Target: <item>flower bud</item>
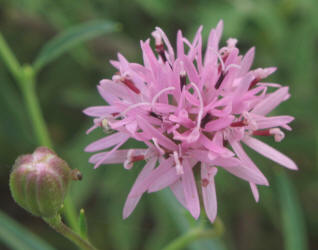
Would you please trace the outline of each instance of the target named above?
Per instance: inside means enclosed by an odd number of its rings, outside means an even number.
[[[53,151],[45,147],[40,147],[35,150],[33,154],[23,155],[17,158],[10,176],[10,187],[13,198],[19,205],[34,215],[44,217],[51,217],[56,216],[62,205],[71,179],[74,179],[74,172],[69,167],[67,163],[56,155]]]

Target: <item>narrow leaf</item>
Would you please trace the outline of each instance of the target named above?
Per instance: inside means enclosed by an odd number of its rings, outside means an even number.
[[[282,220],[283,231],[285,242],[285,250],[307,250],[308,248],[306,232],[305,223],[301,206],[299,201],[295,190],[292,184],[284,172],[280,171],[276,176],[277,183],[280,201]]]
[[[1,211],[0,212],[0,241],[2,242],[11,249],[16,250],[54,250],[54,248],[44,241],[37,236],[30,232],[11,218]]]
[[[44,45],[34,63],[33,64],[35,71],[39,71],[42,67],[49,63],[67,51],[79,44],[86,41],[94,38],[103,34],[106,34],[117,30],[119,25],[111,21],[101,20],[92,21],[72,27],[58,35],[51,40],[45,45]]]
[[[85,214],[85,210],[83,208],[80,210],[79,219],[79,226],[80,234],[82,238],[86,239],[88,238],[87,235],[87,222]]]

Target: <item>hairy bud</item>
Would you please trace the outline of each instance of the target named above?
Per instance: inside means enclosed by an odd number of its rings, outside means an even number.
[[[18,204],[29,212],[36,216],[47,217],[51,217],[56,216],[62,205],[70,182],[74,177],[74,172],[69,167],[67,163],[56,155],[53,151],[45,147],[40,147],[35,150],[33,154],[23,155],[17,158],[10,176],[10,187],[13,198]]]

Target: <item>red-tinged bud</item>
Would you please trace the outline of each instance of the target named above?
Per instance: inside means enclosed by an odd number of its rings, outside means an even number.
[[[75,179],[79,179],[81,175],[78,170],[71,170],[67,163],[56,155],[53,151],[45,147],[40,147],[35,150],[33,154],[23,155],[17,158],[10,176],[10,185],[11,193],[15,201],[22,207],[34,215],[49,218],[57,215],[64,201],[65,196],[67,192],[70,181]]]

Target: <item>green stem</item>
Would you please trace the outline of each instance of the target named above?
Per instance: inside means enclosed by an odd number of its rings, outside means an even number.
[[[39,102],[35,90],[35,78],[33,70],[30,66],[23,67],[23,77],[20,78],[20,85],[26,106],[27,110],[28,110],[31,121],[35,135],[39,144],[43,146],[48,146],[46,147],[52,148],[53,146],[51,141],[49,135],[42,113]]]
[[[20,66],[18,61],[14,55],[11,51],[0,31],[0,55],[3,59],[8,68],[8,69],[16,80],[19,78],[20,72]]]
[[[36,94],[35,85],[36,87],[36,76],[34,70],[29,66],[21,67],[18,61],[6,42],[0,31],[0,54],[5,64],[20,88],[23,95],[25,104],[29,114],[35,135],[37,139],[39,145],[47,146],[48,147],[53,148],[53,144],[50,138],[47,127],[45,123],[38,98]],[[76,217],[77,217],[75,208],[69,196],[65,200],[65,211],[66,220],[70,223],[71,227],[79,231],[78,226],[76,222],[77,221]]]
[[[78,223],[78,217],[76,211],[76,209],[74,205],[70,196],[71,195],[67,195],[64,201],[64,205],[63,214],[64,214],[67,221],[71,228],[75,230],[78,234],[80,231],[80,229]]]
[[[57,217],[49,218],[43,218],[49,225],[59,233],[70,240],[80,248],[84,250],[95,250],[97,249],[93,246],[86,240],[82,238],[76,233],[73,231],[62,222],[60,215],[55,216]]]
[[[220,218],[216,218],[215,222],[213,223],[214,227],[211,229],[206,229],[201,226],[191,229],[190,231],[171,242],[168,246],[167,246],[162,250],[176,250],[183,249],[191,243],[197,240],[202,239],[209,239],[216,238],[220,237],[223,233],[224,232],[224,228],[223,223]]]

